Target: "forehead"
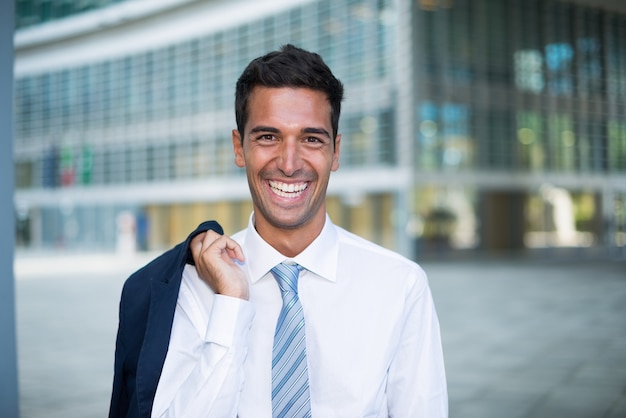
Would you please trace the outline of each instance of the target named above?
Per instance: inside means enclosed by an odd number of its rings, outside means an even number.
[[[288,87],[274,88],[257,86],[252,91],[248,103],[248,128],[257,124],[273,123],[278,124],[306,124],[318,125],[329,127],[331,123],[331,109],[330,104],[325,93],[307,88],[292,88]]]

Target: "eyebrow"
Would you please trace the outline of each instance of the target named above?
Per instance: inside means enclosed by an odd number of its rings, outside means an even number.
[[[276,128],[267,126],[256,126],[249,131],[249,134],[252,134],[260,132],[266,132],[277,133],[281,132]]]
[[[301,131],[304,133],[311,133],[316,134],[323,135],[330,139],[331,137],[330,133],[326,130],[322,128],[318,128],[310,127],[309,128],[305,128]]]
[[[280,130],[274,127],[266,126],[257,126],[252,128],[248,133],[251,134],[262,132],[276,133],[280,133]],[[306,133],[317,134],[325,136],[330,139],[331,137],[330,133],[325,129],[312,127],[308,127],[301,130],[302,133]]]

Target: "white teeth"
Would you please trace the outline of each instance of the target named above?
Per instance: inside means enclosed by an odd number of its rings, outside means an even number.
[[[275,193],[282,197],[294,197],[302,193],[307,187],[307,183],[291,184],[275,181],[269,181],[269,185]]]

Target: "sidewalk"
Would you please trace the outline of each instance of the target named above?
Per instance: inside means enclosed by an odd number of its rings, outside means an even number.
[[[599,261],[487,259],[467,261],[427,261],[422,264],[428,274],[442,329],[450,398],[450,418],[569,418],[626,417],[626,262]],[[104,417],[108,409],[119,296],[123,282],[129,274],[154,256],[149,254],[123,258],[117,255],[43,256],[18,254],[15,264],[21,416],[25,418]]]
[[[429,275],[442,329],[448,379],[451,417],[473,418],[573,418],[626,417],[626,263],[603,261],[492,260],[454,263],[441,262],[424,264]]]

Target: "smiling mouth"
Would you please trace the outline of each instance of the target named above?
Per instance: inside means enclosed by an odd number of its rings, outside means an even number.
[[[290,183],[290,184],[277,181],[270,180],[269,184],[273,192],[279,196],[289,198],[294,198],[302,194],[308,186],[308,182],[296,183]]]

